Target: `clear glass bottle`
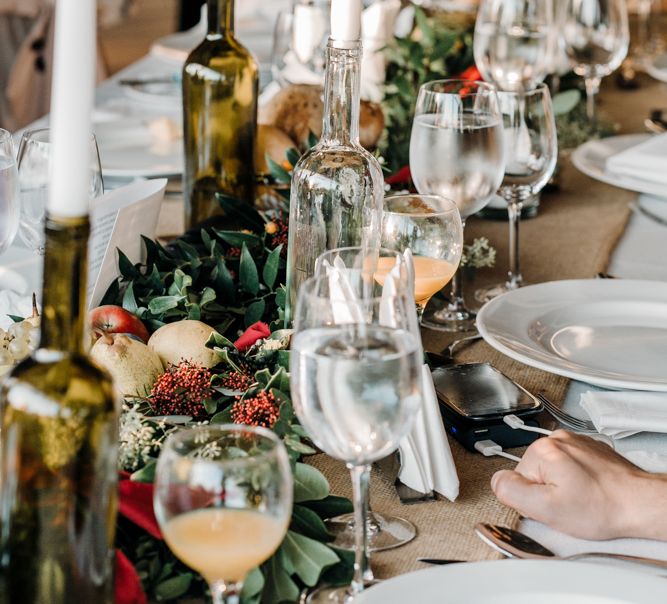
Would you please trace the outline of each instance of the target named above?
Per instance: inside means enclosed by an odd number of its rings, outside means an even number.
[[[302,282],[313,274],[315,261],[318,255],[327,250],[345,246],[379,247],[384,191],[384,181],[382,171],[377,159],[362,147],[359,141],[360,71],[362,50],[360,41],[342,41],[329,39],[325,76],[323,130],[321,140],[299,160],[294,168],[291,184],[289,230],[287,265],[287,322],[296,302],[296,294]]]
[[[182,76],[183,95],[185,162],[184,182],[185,226],[189,229],[212,217],[222,215],[222,210],[215,198],[215,193],[220,192],[232,197],[254,203],[255,189],[255,163],[254,159],[257,113],[258,67],[250,52],[238,42],[234,35],[234,0],[207,0],[208,14],[208,32],[201,44],[192,51],[185,63]]]
[[[87,250],[89,224],[87,216],[54,220],[47,217],[43,304],[40,345],[33,355],[18,365],[0,387],[0,570],[0,604],[114,604],[113,548],[117,505],[117,406],[110,378],[84,355],[84,324],[86,313]]]

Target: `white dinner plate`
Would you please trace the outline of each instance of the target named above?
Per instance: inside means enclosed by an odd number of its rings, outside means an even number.
[[[557,281],[528,286],[509,292],[487,303],[477,315],[477,325],[480,333],[488,344],[515,360],[546,371],[606,388],[667,391],[667,283],[622,279],[590,279]]]
[[[125,178],[145,177],[150,178],[183,174],[183,141],[181,137],[163,141],[156,139],[149,126],[150,118],[141,119],[130,117],[121,120],[97,123],[94,125],[104,177]]]
[[[650,76],[662,82],[667,82],[667,52],[648,59],[645,63],[645,69]]]
[[[630,134],[609,137],[602,139],[588,141],[577,148],[572,155],[572,161],[576,168],[592,178],[608,184],[636,192],[649,194],[664,198],[666,194],[664,185],[637,178],[610,173],[606,171],[605,162],[610,156],[643,142],[649,138],[651,134]]]
[[[645,604],[664,602],[667,588],[664,578],[642,572],[609,565],[562,561],[504,560],[440,566],[405,574],[377,584],[355,599],[355,604],[403,604],[410,602],[421,604]]]

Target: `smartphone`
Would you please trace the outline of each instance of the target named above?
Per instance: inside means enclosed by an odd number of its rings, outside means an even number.
[[[503,422],[503,415],[514,414],[521,418],[526,424],[537,426],[536,416],[542,411],[542,405],[540,401],[521,386],[488,363],[475,363],[438,367],[432,371],[435,388],[440,404],[441,414],[447,431],[464,445],[468,450],[475,451],[474,443],[479,440],[493,440],[504,448],[527,445],[534,441],[538,435],[525,431],[512,429]]]

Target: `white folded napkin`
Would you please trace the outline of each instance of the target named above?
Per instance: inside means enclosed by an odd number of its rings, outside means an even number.
[[[656,392],[628,391],[591,391],[581,394],[580,405],[589,415],[597,430],[601,433],[616,439],[624,438],[640,432],[648,432],[667,433],[667,394]]]
[[[422,394],[422,404],[410,434],[401,441],[399,448],[401,467],[398,477],[401,482],[412,489],[425,494],[435,491],[451,501],[455,500],[459,493],[459,481],[448,440],[439,410],[437,397],[429,367],[425,364],[422,369],[423,373]]]
[[[667,184],[667,133],[651,136],[648,140],[609,157],[606,161],[606,171],[622,176],[626,176],[663,184]]]
[[[14,322],[8,315],[12,315],[25,318],[31,316],[32,312],[32,296],[19,293],[10,289],[2,289],[0,292],[0,328],[7,330]]]

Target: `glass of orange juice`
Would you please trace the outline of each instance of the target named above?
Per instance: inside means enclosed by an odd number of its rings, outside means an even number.
[[[420,318],[429,299],[451,280],[459,264],[463,248],[463,227],[458,208],[452,200],[436,195],[404,194],[385,197],[381,238],[381,245],[386,248],[403,252],[410,248],[414,267],[414,296]]]
[[[292,509],[293,483],[288,456],[284,446],[275,434],[267,429],[242,425],[207,425],[179,431],[170,435],[164,445],[157,463],[154,496],[154,508],[164,539],[176,557],[202,575],[209,585],[214,604],[238,604],[244,580],[249,572],[269,558],[280,545],[287,531]]]

